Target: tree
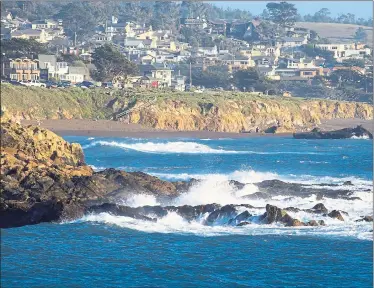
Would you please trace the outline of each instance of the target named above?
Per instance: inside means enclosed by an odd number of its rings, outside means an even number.
[[[366,42],[367,38],[367,35],[365,31],[362,27],[359,27],[356,31],[354,37],[356,40],[362,42]]]
[[[259,73],[257,69],[253,68],[248,68],[250,69],[236,71],[233,75],[232,82],[234,85],[240,89],[248,91],[254,90],[256,91],[260,91],[264,92],[271,89],[274,89],[274,86],[271,81],[269,81]]]
[[[96,67],[97,71],[95,77],[99,81],[111,81],[115,77],[121,76],[125,78],[129,75],[133,75],[137,72],[137,68],[135,64],[131,62],[122,54],[111,45],[106,44],[102,46],[97,48],[96,48],[92,56],[93,63]]]
[[[306,44],[308,45],[302,45],[301,47],[301,51],[303,52],[309,57],[315,58],[317,56],[321,57],[325,59],[325,63],[327,63],[331,64],[335,63],[334,54],[334,52],[326,50],[321,49],[311,44]]]
[[[229,73],[227,67],[223,66],[210,66],[204,71],[194,71],[192,74],[192,81],[195,86],[203,86],[207,88],[213,88],[220,87],[227,88],[229,84]]]
[[[266,6],[268,10],[270,20],[277,24],[281,26],[291,25],[295,25],[294,24],[297,18],[298,13],[296,8],[294,6],[296,5],[285,2],[276,3],[272,2],[273,3],[268,3]]]
[[[327,23],[332,21],[331,16],[330,18],[331,12],[326,8],[322,8],[314,14],[313,21],[316,22],[320,22]]]
[[[350,67],[354,67],[354,66],[356,67],[365,68],[365,61],[361,59],[349,59],[342,61],[342,66]]]
[[[55,16],[55,18],[63,20],[63,25],[65,30],[68,35],[74,39],[76,33],[78,40],[82,41],[93,34],[96,26],[102,17],[99,12],[92,6],[87,2],[75,2],[65,5]]]
[[[50,53],[46,45],[38,42],[35,40],[20,39],[15,38],[7,40],[1,40],[1,52],[4,53],[7,58],[12,58],[27,57],[32,59],[37,58],[38,54],[46,54]]]

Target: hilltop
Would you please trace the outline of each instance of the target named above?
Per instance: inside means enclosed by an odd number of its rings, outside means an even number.
[[[299,27],[308,29],[316,31],[318,35],[322,38],[327,38],[333,43],[350,43],[355,41],[354,35],[358,28],[362,28],[366,31],[367,37],[365,44],[372,46],[373,40],[372,36],[373,36],[373,27],[364,26],[353,24],[332,23],[310,22],[298,22],[295,24]]]

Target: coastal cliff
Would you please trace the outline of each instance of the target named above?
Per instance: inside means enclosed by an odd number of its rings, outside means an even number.
[[[119,112],[129,110],[127,121],[158,129],[168,129],[182,131],[199,131],[204,130],[220,132],[273,132],[280,133],[284,132],[307,131],[319,124],[322,120],[350,118],[373,119],[373,110],[371,105],[364,103],[309,99],[262,96],[252,93],[230,92],[208,92],[200,94],[184,92],[156,91],[109,91],[105,89],[83,90],[78,88],[49,90],[38,88],[18,87],[2,84],[2,108],[5,108],[7,117],[15,121],[26,119],[109,119]]]

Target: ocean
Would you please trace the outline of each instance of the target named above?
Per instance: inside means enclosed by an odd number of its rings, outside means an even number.
[[[239,227],[217,223],[207,226],[198,221],[188,222],[175,213],[170,213],[155,223],[102,213],[89,215],[72,222],[42,224],[2,230],[1,287],[353,287],[373,287],[373,252],[372,223],[354,221],[362,216],[372,215],[373,205],[372,184],[373,150],[372,141],[364,139],[329,140],[299,140],[288,137],[265,137],[241,139],[144,139],[65,136],[66,141],[81,143],[88,163],[97,171],[110,167],[130,171],[142,171],[169,181],[187,180],[194,178],[202,180],[173,201],[172,205],[227,204],[250,204],[259,208],[271,204],[281,208],[292,207],[307,209],[321,202],[330,210],[336,209],[346,211],[345,222],[301,211],[289,213],[294,217],[303,221],[324,219],[326,226],[310,227],[285,227],[280,224],[255,224]],[[326,185],[331,189],[340,189],[336,184],[352,191],[354,199],[317,199],[316,194],[306,198],[280,195],[267,199],[246,199],[241,197],[258,192],[254,183],[274,179],[306,185],[322,190]],[[129,206],[162,205],[155,197],[147,195],[135,195],[121,203]],[[237,191],[226,180],[235,180],[247,184],[244,189]],[[343,184],[349,180],[353,185]]]

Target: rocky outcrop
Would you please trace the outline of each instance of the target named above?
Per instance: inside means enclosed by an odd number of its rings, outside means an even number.
[[[356,128],[345,128],[340,130],[330,131],[325,132],[320,130],[317,128],[313,129],[311,132],[305,133],[295,133],[294,132],[293,137],[297,139],[344,139],[356,137],[358,138],[362,138],[373,139],[373,135],[367,130],[361,126],[357,126]]]
[[[2,122],[1,129],[1,138],[2,148],[1,152],[0,205],[0,228],[11,227],[68,219],[72,219],[82,216],[87,207],[98,201],[110,201],[137,193],[150,194],[160,197],[171,197],[177,195],[177,186],[173,184],[140,172],[129,173],[112,169],[94,173],[92,169],[84,163],[84,158],[82,150],[79,144],[70,144],[52,132],[34,126],[24,127],[18,124],[10,122]]]

